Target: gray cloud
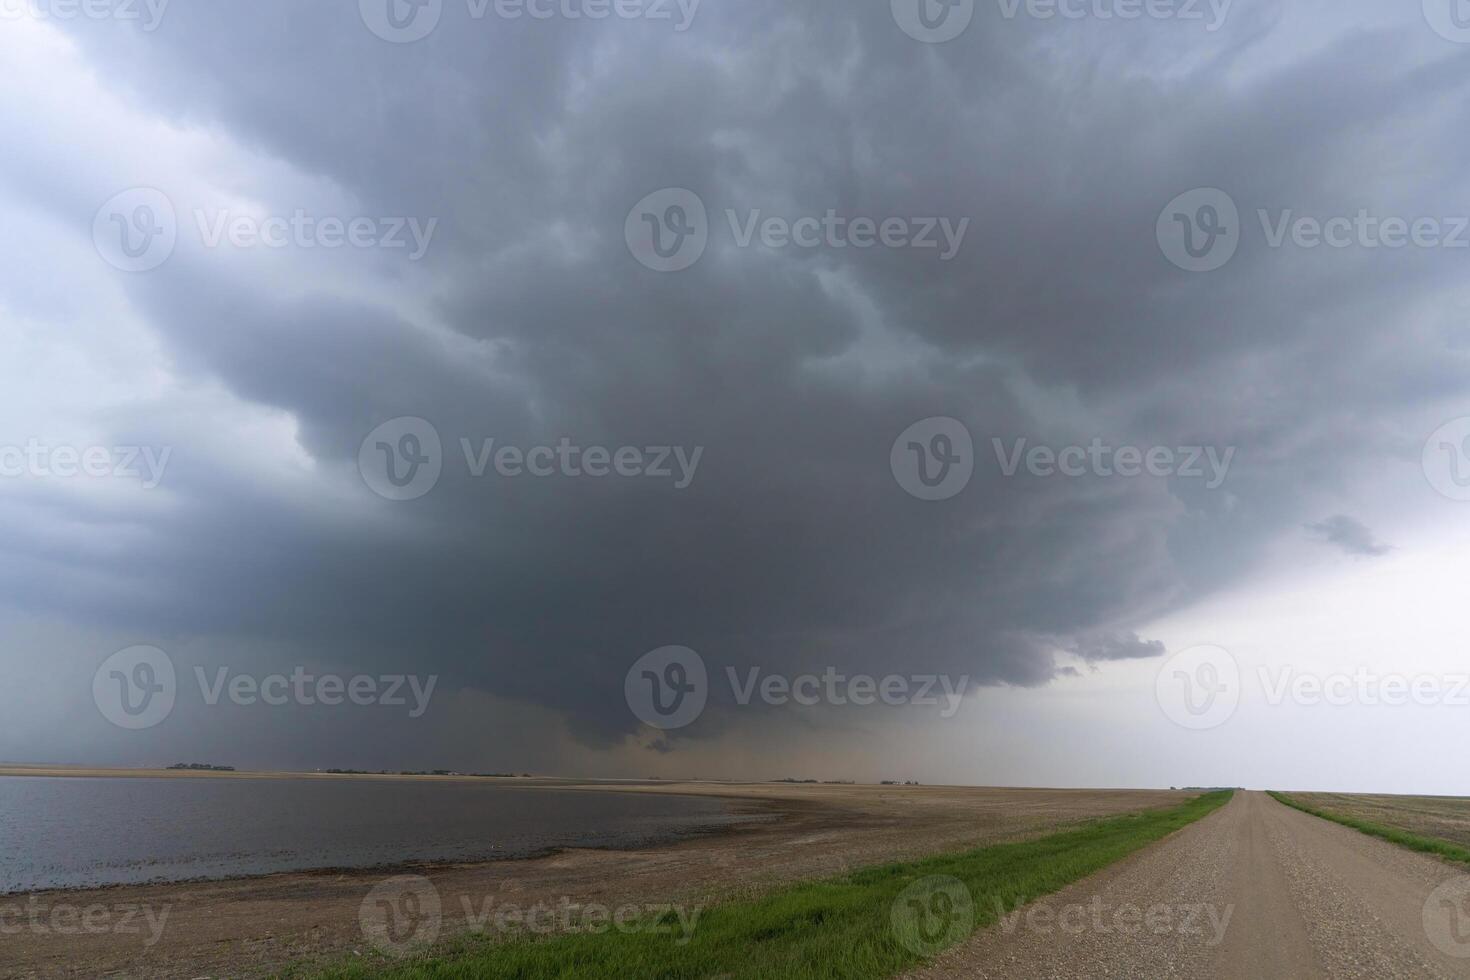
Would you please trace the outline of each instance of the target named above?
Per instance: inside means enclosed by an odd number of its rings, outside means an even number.
[[[1339,514],[1306,526],[1324,541],[1340,548],[1349,554],[1365,557],[1377,557],[1388,553],[1393,548],[1379,541],[1370,529],[1356,519],[1347,515]]]
[[[224,657],[437,671],[447,689],[502,698],[559,716],[590,746],[614,745],[636,727],[620,693],[628,664],[658,645],[688,644],[714,665],[967,673],[980,684],[1036,686],[1075,672],[1058,653],[1101,664],[1162,654],[1135,629],[1252,574],[1267,551],[1383,461],[1411,459],[1426,404],[1467,394],[1462,326],[1429,307],[1462,279],[1458,253],[1271,250],[1260,235],[1257,207],[1317,214],[1433,213],[1458,199],[1468,145],[1461,126],[1470,53],[1445,46],[1410,10],[1384,23],[1370,5],[1308,5],[1305,30],[1281,2],[1240,3],[1218,33],[1170,22],[1054,23],[982,17],[956,42],[922,46],[895,29],[886,4],[706,3],[686,34],[639,23],[468,22],[453,2],[439,31],[415,45],[388,45],[361,27],[354,3],[177,3],[152,35],[83,23],[66,25],[100,75],[139,111],[270,161],[269,174],[218,164],[209,185],[283,211],[313,203],[320,183],[364,214],[438,216],[441,228],[422,263],[344,254],[336,277],[290,274],[188,248],[120,288],[183,386],[216,386],[250,407],[287,418],[304,462],[289,484],[270,483],[211,427],[170,405],[122,398],[95,422],[109,433],[176,447],[167,505],[121,515],[84,498],[11,497],[0,519],[13,545],[0,565],[9,603],[116,637],[170,644],[203,663]],[[698,478],[684,491],[651,481],[471,478],[459,438],[505,443],[704,447]],[[953,262],[919,250],[738,248],[725,228],[724,209],[780,215],[942,216],[972,224]],[[1218,491],[1186,478],[1004,475],[990,444],[1025,437],[1031,444],[1235,447],[1235,465]],[[446,445],[445,475],[426,498],[401,504],[374,498],[354,473],[359,444],[377,424],[400,415],[431,420]],[[1159,253],[1154,220],[1171,197],[1198,185],[1226,189],[1249,232],[1231,264],[1206,276],[1180,272]],[[662,186],[694,189],[715,225],[707,254],[687,272],[660,275],[637,264],[622,239],[628,209]],[[891,443],[913,421],[955,417],[975,436],[975,477],[955,499],[929,504],[907,495],[888,470]],[[59,149],[34,143],[0,170],[11,191],[83,231],[100,200],[42,166]],[[1351,553],[1382,553],[1368,530],[1342,515],[1311,527]],[[77,522],[130,530],[126,550],[91,552],[66,533]],[[161,167],[155,180],[184,211],[200,192]],[[670,739],[719,737],[716,721]],[[1413,345],[1382,325],[1412,323]]]
[[[1135,633],[1104,633],[1084,638],[1075,643],[1071,651],[1089,663],[1154,658],[1161,657],[1167,652],[1164,643],[1157,641],[1144,640]]]

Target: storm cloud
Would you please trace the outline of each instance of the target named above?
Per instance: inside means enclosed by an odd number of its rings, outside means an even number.
[[[1389,553],[1391,547],[1377,540],[1372,531],[1358,520],[1347,515],[1335,515],[1326,520],[1308,525],[1308,529],[1325,541],[1340,548],[1347,553],[1362,557],[1376,557]]]
[[[981,686],[1037,687],[1090,667],[1164,655],[1148,622],[1246,580],[1303,524],[1352,554],[1381,554],[1382,544],[1352,517],[1314,523],[1391,466],[1417,480],[1423,441],[1467,396],[1464,253],[1452,247],[1315,247],[1272,230],[1334,216],[1446,220],[1466,211],[1468,47],[1441,38],[1413,6],[1240,0],[1216,30],[1189,20],[1037,19],[980,3],[964,33],[939,45],[911,38],[885,3],[703,1],[685,18],[508,18],[447,0],[431,33],[401,44],[374,33],[365,2],[173,2],[150,31],[123,20],[33,19],[4,24],[4,54],[29,83],[0,97],[0,203],[17,218],[0,254],[10,418],[0,442],[172,448],[159,488],[28,474],[0,488],[3,602],[41,630],[13,655],[41,658],[51,632],[85,631],[82,677],[116,648],[147,642],[192,667],[437,674],[444,713],[395,735],[397,758],[424,760],[477,730],[469,705],[489,698],[519,719],[508,738],[530,745],[560,730],[588,750],[648,737],[623,697],[628,666],[649,650],[678,643],[724,669],[968,676]],[[94,216],[112,196],[142,186],[165,194],[177,217],[177,246],[158,268],[119,272],[93,249]],[[1191,273],[1170,260],[1157,231],[1167,204],[1194,188],[1218,188],[1236,206],[1238,249],[1220,269]],[[687,268],[660,272],[629,247],[638,203],[668,188],[694,197],[705,211],[703,252]],[[382,451],[368,436],[395,419],[421,419],[439,442],[433,487],[411,499],[388,499],[360,471]],[[381,718],[309,720],[250,737],[260,755],[321,764],[360,761]],[[926,419],[953,419],[972,437],[969,479],[944,500],[916,495],[896,460],[934,464],[946,443],[894,441]],[[422,248],[322,246],[322,218],[428,229]],[[760,709],[723,711],[645,743],[654,755],[758,723]],[[298,215],[317,225],[278,223],[284,247],[207,240],[224,218]],[[1023,439],[1079,469],[1006,468],[991,447]],[[1205,450],[1235,455],[1218,487],[1185,468]],[[190,744],[192,715],[146,735],[155,753]]]

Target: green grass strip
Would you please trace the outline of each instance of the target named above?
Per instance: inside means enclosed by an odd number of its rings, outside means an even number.
[[[506,980],[602,980],[609,977],[662,980],[864,980],[890,977],[1023,905],[1095,872],[1209,814],[1230,800],[1231,791],[1202,794],[1179,806],[1102,819],[1038,839],[868,868],[834,878],[783,887],[764,897],[715,905],[702,911],[691,938],[681,944],[673,935],[633,931],[583,932],[544,938],[471,936],[408,960],[358,960],[316,975],[326,980],[357,980],[368,977],[413,980],[496,977]]]
[[[1412,850],[1436,855],[1458,863],[1470,864],[1470,849],[1441,839],[1424,836],[1393,827],[1318,809],[1299,802],[1280,792],[1268,791],[1268,795],[1279,802],[1307,814],[1339,824]]]

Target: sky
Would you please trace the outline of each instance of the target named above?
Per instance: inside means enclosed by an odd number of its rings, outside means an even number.
[[[739,0],[259,0],[0,0],[0,555],[0,761],[133,766],[198,762],[254,768],[442,769],[616,777],[801,778],[1063,786],[1204,785],[1470,794],[1446,759],[1470,710],[1462,589],[1470,573],[1470,166],[1470,12],[1460,0],[1360,1]]]

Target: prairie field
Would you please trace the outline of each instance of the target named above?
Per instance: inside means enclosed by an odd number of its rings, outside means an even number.
[[[1378,825],[1422,837],[1445,841],[1470,850],[1470,798],[1329,793],[1289,793],[1291,799],[1309,808],[1352,820]]]

